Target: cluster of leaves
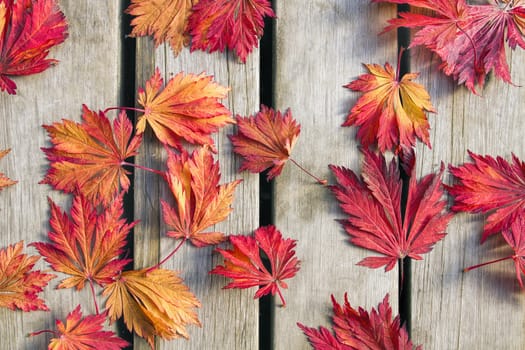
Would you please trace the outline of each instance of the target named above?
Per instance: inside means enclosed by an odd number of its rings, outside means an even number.
[[[263,34],[265,17],[276,17],[268,0],[144,0],[132,0],[126,12],[134,16],[131,23],[133,27],[131,35],[135,37],[140,36],[153,35],[156,45],[168,42],[176,56],[184,46],[189,46],[191,37],[191,50],[202,50],[210,52],[221,51],[227,49],[234,50],[236,54],[243,63],[254,48],[258,47],[258,40]]]
[[[56,0],[34,0],[28,1],[0,0],[0,91],[6,91],[10,94],[15,94],[17,86],[8,76],[18,76],[38,73],[43,71],[53,64],[58,62],[53,59],[47,59],[49,51],[52,47],[63,42],[67,36],[67,25],[64,14],[59,8]]]

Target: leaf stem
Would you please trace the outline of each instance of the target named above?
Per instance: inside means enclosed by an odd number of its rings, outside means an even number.
[[[318,184],[325,185],[327,184],[327,180],[325,179],[321,179],[316,176],[307,170],[303,167],[297,162],[292,158],[289,158],[290,163],[291,162],[308,175],[316,180]]]
[[[165,176],[164,172],[154,169],[137,164],[133,163],[125,162],[125,161],[120,164],[123,166],[128,166],[133,167],[146,171],[157,174],[163,177]]]
[[[132,107],[122,107],[116,106],[118,107],[110,107],[106,108],[103,112],[105,114],[110,111],[113,110],[118,110],[123,111],[121,110],[130,111],[144,113],[145,113],[145,110],[143,109]]]
[[[59,334],[55,331],[51,330],[41,330],[33,332],[32,332],[28,334],[29,337],[36,336],[40,335],[44,333],[51,333],[55,336]]]
[[[282,307],[284,308],[286,307],[286,303],[284,298],[281,292],[280,288],[277,288],[277,292],[279,296],[282,303]]]
[[[96,314],[99,315],[99,309],[97,301],[96,296],[94,285],[92,280],[90,277],[89,282],[89,283],[93,299],[95,307]]]
[[[187,238],[185,238],[181,240],[181,241],[170,254],[169,254],[157,264],[147,269],[146,273],[150,272],[158,268],[162,265],[174,255],[180,248],[186,242]]]
[[[509,256],[493,260],[479,264],[468,267],[463,269],[464,272],[467,272],[480,267],[491,264],[506,260],[512,259],[513,258],[512,254],[511,256]]]

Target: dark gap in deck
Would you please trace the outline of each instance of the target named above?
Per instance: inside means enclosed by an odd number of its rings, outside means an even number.
[[[265,22],[264,33],[260,41],[260,91],[260,103],[270,107],[274,107],[274,31],[274,20],[269,18],[265,18]],[[268,295],[261,298],[259,302],[259,350],[266,350],[272,349],[273,343],[274,308],[275,306],[274,297]],[[267,172],[264,172],[259,175],[259,226],[266,226],[274,223],[274,214],[273,181],[266,181]]]
[[[121,16],[120,37],[122,48],[121,52],[120,79],[119,85],[120,89],[118,102],[119,106],[135,107],[135,76],[136,54],[136,40],[128,36],[131,31],[131,16],[124,13],[125,9],[129,6],[131,0],[122,0],[120,10]],[[128,176],[131,182],[128,192],[124,195],[124,216],[128,222],[134,221],[134,168],[128,169],[131,173]],[[129,332],[122,319],[117,320],[118,336],[130,343],[130,347],[125,348],[129,350],[133,349],[133,334]],[[125,258],[134,259],[134,234],[132,229],[127,241]],[[133,268],[133,261],[124,268],[127,270]],[[135,159],[129,160],[134,163]],[[133,121],[133,116],[130,116]]]
[[[399,293],[399,303],[398,305],[401,322],[406,328],[407,332],[411,334],[411,272],[411,259],[407,257],[399,261],[398,272],[399,270],[399,285],[398,289]],[[406,28],[400,28],[397,30],[398,44],[398,56],[402,46],[405,50],[400,59],[400,65],[399,69],[400,77],[409,72],[410,70],[410,53],[407,49],[410,43],[410,31]],[[410,174],[406,173],[401,165],[401,158],[400,161],[400,170],[403,183],[402,190],[401,203],[402,219],[404,216],[407,200],[409,180]],[[409,5],[398,5],[398,14],[401,12],[409,12]]]

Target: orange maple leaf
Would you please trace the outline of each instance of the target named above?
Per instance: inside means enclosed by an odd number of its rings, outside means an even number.
[[[1,190],[6,187],[13,185],[17,183],[17,181],[12,180],[4,175],[3,173],[0,173],[0,190]],[[4,150],[0,151],[0,159],[1,159],[7,154],[10,152],[10,149],[6,149],[8,150]]]
[[[167,202],[162,200],[163,215],[165,223],[174,229],[167,232],[168,236],[175,238],[188,239],[195,245],[199,247],[222,242],[225,238],[224,234],[220,232],[201,232],[207,228],[224,220],[232,210],[231,205],[235,188],[242,180],[237,180],[227,184],[219,185],[220,175],[218,162],[214,162],[212,154],[205,148],[197,149],[190,157],[186,151],[179,155],[169,150],[168,155],[166,179],[176,201],[175,209]]]
[[[179,73],[170,80],[162,90],[163,80],[157,67],[154,75],[147,81],[145,89],[139,89],[138,96],[138,103],[145,108],[145,113],[139,117],[136,127],[137,132],[143,133],[148,122],[158,139],[163,143],[181,149],[180,139],[183,139],[193,144],[209,145],[213,148],[213,140],[209,135],[228,123],[234,123],[229,110],[217,100],[226,97],[229,89],[212,81],[212,76]]]
[[[172,339],[181,337],[188,338],[188,334],[185,327],[190,324],[201,326],[194,308],[201,307],[200,303],[174,271],[163,269],[143,269],[123,272],[119,279],[105,287],[103,295],[108,296],[106,306],[111,322],[123,316],[124,322],[129,330],[146,339],[153,350],[154,344],[154,336],[159,336],[165,339]]]
[[[51,274],[43,273],[37,270],[32,270],[33,266],[39,258],[39,256],[29,256],[22,253],[23,247],[23,240],[13,245],[10,245],[6,248],[0,250],[0,307],[5,307],[13,310],[20,309],[24,311],[41,310],[49,310],[44,301],[37,296],[48,283],[52,279],[57,276]]]
[[[123,349],[130,344],[126,341],[116,336],[114,332],[108,331],[103,331],[103,324],[106,318],[106,314],[89,315],[82,318],[82,313],[79,304],[74,310],[67,315],[65,324],[60,320],[56,320],[57,331],[48,330],[44,330],[31,333],[30,337],[44,333],[53,333],[56,337],[51,339],[48,348],[54,350],[87,350],[91,349],[106,350],[116,350]]]
[[[107,205],[116,197],[122,188],[125,192],[129,187],[130,181],[127,176],[129,172],[123,168],[126,159],[135,155],[142,139],[141,134],[130,138],[133,128],[130,121],[122,111],[112,124],[103,112],[96,113],[83,106],[83,123],[78,123],[68,120],[44,126],[50,136],[53,147],[49,148],[42,148],[50,162],[50,168],[41,183],[50,184],[56,189],[70,193],[78,192],[95,204]]]
[[[412,148],[415,144],[416,136],[430,148],[429,125],[425,112],[436,112],[430,101],[430,96],[423,86],[412,81],[420,73],[407,73],[400,79],[399,72],[395,72],[390,64],[386,63],[384,68],[377,64],[364,64],[370,73],[361,75],[355,80],[344,86],[352,90],[365,92],[351,109],[343,126],[349,126],[356,125],[360,127],[356,135],[363,145],[367,147],[377,142],[381,152],[388,150],[400,151],[402,147]]]
[[[130,5],[125,12],[134,16],[131,22],[133,28],[130,36],[135,37],[153,35],[155,42],[157,46],[167,40],[176,56],[184,46],[188,46],[189,42],[189,35],[186,30],[188,19],[192,11],[193,6],[199,0],[132,0]]]
[[[123,213],[122,195],[120,196],[99,215],[96,209],[83,196],[74,196],[71,212],[71,218],[58,207],[53,201],[49,200],[51,208],[51,215],[49,223],[52,230],[48,235],[52,243],[37,242],[32,244],[52,267],[56,271],[71,275],[59,283],[58,288],[68,288],[75,287],[79,290],[84,288],[86,280],[91,284],[94,282],[102,286],[113,281],[131,259],[120,259],[119,256],[124,253],[127,235],[135,223],[128,224],[122,217]]]
[[[247,170],[253,173],[258,173],[271,168],[267,175],[267,179],[269,180],[280,174],[285,164],[290,158],[291,152],[297,140],[300,133],[300,126],[292,116],[290,109],[287,109],[284,114],[262,105],[260,110],[256,115],[247,117],[237,116],[238,134],[229,136],[234,146],[234,152],[240,154],[243,158],[240,171]]]
[[[17,76],[33,74],[41,72],[58,61],[46,58],[51,48],[63,42],[67,36],[67,25],[64,14],[60,10],[56,0],[24,1],[0,0],[0,90],[6,91],[10,94],[16,94],[16,84],[7,76]]]

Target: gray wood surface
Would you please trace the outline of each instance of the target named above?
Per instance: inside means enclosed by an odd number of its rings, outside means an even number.
[[[461,213],[454,218],[448,229],[448,236],[421,262],[413,262],[413,295],[412,318],[413,339],[428,349],[523,349],[525,345],[524,327],[525,323],[525,297],[516,279],[512,259],[465,273],[462,268],[512,254],[501,237],[492,237],[480,246],[481,233],[486,216]],[[418,148],[418,176],[438,170],[441,161],[457,166],[470,160],[467,150],[483,155],[502,156],[510,161],[511,151],[523,160],[525,156],[525,146],[523,114],[525,104],[523,88],[498,81],[491,73],[481,97],[472,94],[464,87],[459,87],[437,70],[438,60],[425,50],[417,49],[412,52],[412,72],[422,71],[419,82],[427,87],[439,114],[430,116],[432,150],[422,146]],[[519,49],[508,55],[513,80],[516,85],[525,85],[525,70],[522,64],[525,58],[524,51]],[[452,183],[451,175],[444,181]]]
[[[221,289],[228,281],[224,278],[207,273],[223,260],[210,247],[197,249],[188,243],[170,259],[163,267],[181,271],[181,275],[194,294],[198,297],[203,306],[197,311],[203,328],[189,327],[190,341],[182,339],[168,341],[160,340],[157,345],[157,349],[204,349],[208,348],[227,349],[258,349],[258,302],[253,299],[254,290],[239,291]],[[204,72],[215,77],[215,82],[231,88],[227,99],[222,101],[234,114],[249,115],[257,111],[259,107],[259,75],[258,50],[254,51],[245,64],[241,64],[233,54],[225,53],[210,54],[202,52],[189,53],[185,48],[178,57],[174,56],[169,46],[161,45],[154,51],[149,39],[140,39],[137,52],[138,57],[137,78],[139,86],[149,78],[155,66],[160,68],[165,80],[181,71],[198,74]],[[159,183],[158,175],[151,175],[138,171],[136,175],[135,190],[135,217],[144,221],[135,230],[135,267],[142,267],[157,263],[159,256],[164,257],[173,250],[177,242],[171,238],[165,237],[166,228],[159,213],[159,198],[169,198],[169,193],[165,185]],[[234,133],[234,126],[230,125],[222,129],[215,139],[218,152],[217,157],[221,167],[221,183],[231,182],[236,179],[244,179],[236,189],[232,215],[213,229],[229,234],[249,234],[258,227],[259,214],[258,175],[237,172],[241,160],[233,156],[232,147],[227,135]],[[138,163],[158,168],[163,166],[165,155],[161,146],[151,138],[150,134],[140,155],[137,159]],[[135,349],[149,349],[145,342],[137,339]]]
[[[80,121],[82,103],[86,104],[92,109],[96,110],[118,104],[120,71],[120,1],[98,2],[94,7],[92,1],[85,0],[59,2],[69,22],[69,38],[61,45],[52,49],[50,56],[61,62],[40,74],[15,78],[18,87],[16,96],[0,93],[0,148],[12,148],[11,152],[0,164],[0,169],[10,177],[19,181],[17,185],[0,192],[0,246],[4,247],[22,240],[27,244],[37,241],[47,241],[49,207],[47,201],[48,195],[62,206],[69,207],[70,197],[61,196],[48,186],[38,184],[45,174],[48,164],[40,147],[49,146],[47,135],[41,125],[57,122],[64,118]],[[55,318],[62,319],[80,303],[85,314],[94,313],[93,301],[88,293],[79,293],[72,290],[53,290],[59,279],[54,279],[42,295],[52,311],[48,312],[39,311],[27,313],[0,308],[0,344],[2,349],[17,350],[46,349],[51,334],[28,338],[28,333],[43,329],[55,329]],[[36,254],[36,249],[26,247],[25,252]],[[42,258],[37,266],[48,269]]]
[[[334,183],[328,168],[329,164],[343,165],[359,172],[360,168],[358,145],[355,139],[355,128],[344,128],[339,126],[344,122],[347,112],[360,95],[342,87],[365,71],[360,63],[396,62],[396,37],[392,34],[377,36],[387,18],[395,16],[395,10],[392,6],[372,5],[366,0],[351,1],[343,0],[279,0],[275,2],[277,18],[275,48],[276,74],[275,89],[276,107],[282,110],[291,107],[292,115],[301,123],[302,129],[292,157],[315,174]],[[341,302],[346,291],[352,306],[375,307],[388,292],[394,309],[397,314],[397,268],[386,274],[383,269],[373,270],[355,264],[372,253],[348,244],[348,236],[335,219],[344,217],[331,193],[291,164],[287,164],[281,176],[275,180],[275,223],[285,236],[297,239],[297,255],[302,261],[301,269],[284,292],[287,303],[286,308],[276,307],[274,349],[310,349],[307,339],[296,325],[297,321],[309,326],[328,325],[331,312],[331,293]]]

